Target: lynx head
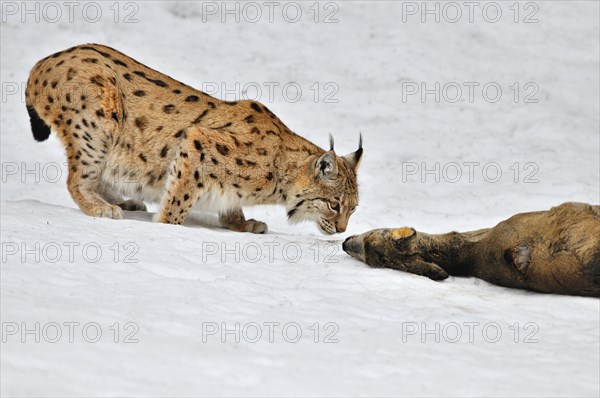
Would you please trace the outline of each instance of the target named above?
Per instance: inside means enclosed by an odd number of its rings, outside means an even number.
[[[333,140],[330,136],[330,150],[322,154],[312,155],[302,164],[287,204],[288,220],[293,223],[308,220],[315,221],[320,231],[325,234],[341,233],[346,230],[350,215],[354,212],[358,204],[357,170],[361,160],[363,151],[361,137],[358,150],[345,156],[337,156],[333,148]]]

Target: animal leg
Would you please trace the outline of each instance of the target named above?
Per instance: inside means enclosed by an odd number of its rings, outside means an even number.
[[[199,173],[192,170],[192,164],[189,157],[180,155],[174,161],[173,172],[167,192],[164,197],[157,221],[163,223],[177,224],[181,226],[190,210],[197,201],[204,186]]]
[[[222,226],[228,229],[239,232],[249,232],[259,234],[265,234],[268,230],[267,225],[263,222],[252,219],[246,220],[241,208],[236,208],[219,214],[219,221],[221,222]]]

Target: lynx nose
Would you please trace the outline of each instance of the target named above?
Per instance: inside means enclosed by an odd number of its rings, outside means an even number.
[[[335,224],[336,232],[341,233],[345,232],[347,228],[347,221],[339,220],[335,222]]]

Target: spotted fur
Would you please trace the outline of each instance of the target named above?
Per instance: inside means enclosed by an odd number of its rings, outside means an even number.
[[[313,219],[324,233],[344,232],[350,215],[358,203],[356,173],[362,154],[362,148],[346,156],[337,156],[333,149],[326,151],[294,133],[264,105],[254,101],[222,101],[152,69],[110,47],[88,43],[62,51],[40,60],[31,71],[26,90],[26,103],[35,140],[44,141],[53,129],[66,148],[69,170],[67,185],[74,200],[87,215],[122,219],[123,210],[145,210],[144,202],[162,203],[157,218],[158,222],[182,224],[191,209],[218,211],[223,226],[238,231],[265,233],[267,228],[263,222],[245,219],[241,206],[264,204],[284,204],[291,222]]]

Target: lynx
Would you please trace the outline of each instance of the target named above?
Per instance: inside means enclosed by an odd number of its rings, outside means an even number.
[[[44,142],[53,129],[65,147],[69,167],[67,185],[71,196],[83,212],[91,216],[122,219],[124,210],[146,210],[145,203],[161,203],[155,220],[163,223],[182,224],[191,209],[217,211],[222,226],[235,231],[261,233],[268,231],[265,223],[245,218],[241,207],[263,204],[284,204],[290,222],[313,220],[323,234],[345,232],[350,216],[358,204],[357,171],[363,152],[361,138],[358,150],[345,156],[336,155],[331,141],[330,150],[326,151],[293,132],[264,105],[252,100],[222,101],[158,72],[107,46],[94,44],[73,47],[44,58],[33,67],[27,84],[26,101],[34,138]]]

